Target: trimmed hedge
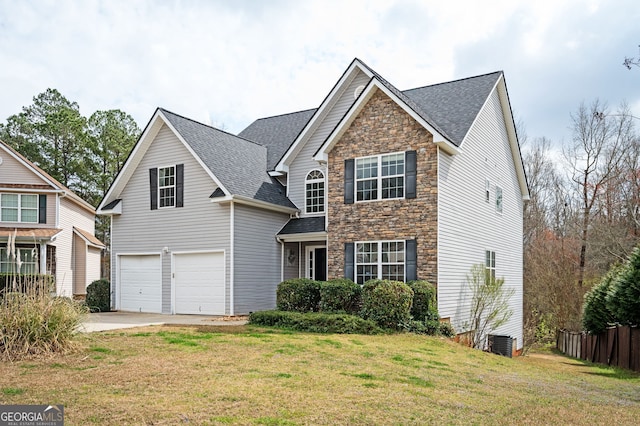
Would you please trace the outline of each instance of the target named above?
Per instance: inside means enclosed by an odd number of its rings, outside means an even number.
[[[421,321],[438,321],[439,317],[436,298],[436,290],[434,286],[427,281],[411,281],[406,284],[413,290],[414,295],[411,310],[411,314],[414,320]]]
[[[363,289],[362,306],[361,314],[363,318],[372,320],[379,326],[383,328],[397,330],[402,329],[402,324],[411,320],[411,311],[413,296],[413,291],[407,284],[398,281],[382,280],[370,280],[364,283]]]
[[[111,303],[110,282],[106,279],[100,279],[93,282],[87,286],[86,295],[86,304],[89,308],[91,312],[109,312]]]
[[[362,290],[361,286],[348,279],[334,279],[320,284],[320,311],[325,312],[345,312],[351,314],[357,314],[361,307],[362,295]]]
[[[269,326],[308,332],[321,333],[356,334],[378,334],[383,331],[372,321],[366,320],[356,316],[345,314],[305,313],[286,311],[275,311],[262,311],[252,313],[249,318],[249,322],[256,325]]]
[[[303,278],[297,278],[281,282],[277,287],[276,300],[277,309],[283,311],[307,312],[312,311],[316,312],[319,311],[320,295],[320,283],[311,279]]]

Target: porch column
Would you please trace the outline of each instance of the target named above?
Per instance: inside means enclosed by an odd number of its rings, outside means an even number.
[[[47,252],[45,243],[40,243],[39,246],[39,272],[40,274],[44,274],[46,273],[46,269],[47,261],[46,256]]]

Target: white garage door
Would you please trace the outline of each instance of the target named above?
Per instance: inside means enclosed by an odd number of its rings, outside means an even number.
[[[120,299],[120,310],[127,311],[157,313],[161,313],[162,309],[162,285],[161,262],[160,255],[121,255],[119,259]]]
[[[175,314],[194,314],[225,315],[225,288],[224,253],[200,253],[174,254]]]

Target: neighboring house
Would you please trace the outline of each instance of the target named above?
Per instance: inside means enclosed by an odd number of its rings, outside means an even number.
[[[43,273],[55,275],[56,293],[61,296],[85,296],[87,284],[100,278],[100,253],[104,246],[94,235],[95,211],[92,206],[9,146],[0,141],[0,273]],[[20,256],[21,264],[18,272],[18,262],[8,256],[8,241],[15,241],[16,254]]]
[[[375,277],[401,280],[424,279],[437,285],[439,312],[463,332],[470,301],[465,278],[474,264],[482,264],[515,291],[511,304],[513,315],[509,323],[496,332],[517,338],[517,348],[522,348],[522,215],[528,189],[503,73],[493,73],[401,92],[358,59],[353,61],[318,108],[257,120],[236,136],[158,108],[97,211],[112,216],[112,271],[113,303],[117,309],[169,313],[241,314],[275,307],[275,288],[282,279],[308,277],[318,280],[347,277],[359,283]]]

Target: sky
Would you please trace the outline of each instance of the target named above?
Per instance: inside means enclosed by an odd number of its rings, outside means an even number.
[[[79,104],[81,113],[87,117],[97,110],[120,109],[130,114],[143,129],[158,106],[236,134],[258,118],[318,107],[355,56],[402,90],[498,71],[504,71],[512,109],[528,140],[544,136],[558,146],[571,140],[571,116],[582,102],[588,104],[598,99],[607,103],[612,114],[621,102],[627,102],[634,116],[640,117],[640,67],[629,70],[622,65],[624,58],[640,56],[640,5],[637,0],[436,1],[284,0],[50,0],[0,0],[0,122],[31,104],[34,96],[52,87]]]

